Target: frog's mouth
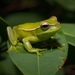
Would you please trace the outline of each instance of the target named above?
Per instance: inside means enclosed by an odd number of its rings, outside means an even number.
[[[54,25],[56,26],[52,26],[50,30],[46,31],[49,32],[47,31],[51,32],[49,31],[53,32],[56,32],[61,29],[61,25]]]

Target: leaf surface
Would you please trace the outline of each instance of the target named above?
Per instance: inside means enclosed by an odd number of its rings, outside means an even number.
[[[62,30],[65,35],[68,42],[70,44],[74,46],[75,46],[75,24],[71,24],[63,23],[62,26]]]

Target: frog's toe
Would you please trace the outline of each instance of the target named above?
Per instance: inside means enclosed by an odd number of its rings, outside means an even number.
[[[38,49],[38,51],[44,51],[48,49],[46,49]]]
[[[36,51],[37,55],[42,56],[42,54],[37,51],[37,53]]]
[[[13,49],[16,53],[20,53],[19,52],[15,46],[11,46],[8,50],[7,52],[13,51]]]
[[[39,49],[35,49],[35,48],[31,50],[28,50],[28,52],[32,53],[36,53],[37,55],[41,55],[39,51]]]
[[[57,48],[62,51],[64,52],[66,50],[64,50],[60,47],[58,46]]]
[[[48,49],[38,49],[37,51],[37,55],[43,56],[38,52],[43,51]]]

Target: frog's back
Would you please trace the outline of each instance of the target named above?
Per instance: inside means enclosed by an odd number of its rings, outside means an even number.
[[[21,39],[26,37],[34,35],[33,36],[37,35],[36,34],[36,29],[40,26],[36,23],[24,23],[26,24],[21,24],[17,26],[16,26],[13,28],[16,32],[17,33],[19,38]]]
[[[37,22],[35,23],[27,23],[19,25],[18,28],[21,30],[30,31],[35,30],[40,26]]]

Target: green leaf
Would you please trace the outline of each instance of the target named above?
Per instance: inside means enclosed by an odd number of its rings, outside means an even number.
[[[5,53],[5,54],[7,57],[8,58],[2,61],[0,61],[0,75],[18,75],[17,72],[16,68],[15,67],[11,61],[10,60],[8,56],[7,55],[7,53]],[[8,70],[11,69],[10,71]],[[0,56],[1,56],[1,55],[0,54]]]
[[[13,50],[9,52],[8,52],[10,57],[12,61],[21,71],[24,75],[55,75],[60,69],[62,65],[63,67],[64,62],[65,63],[64,59],[68,57],[67,56],[68,46],[66,46],[67,42],[62,32],[60,30],[55,36],[57,41],[59,44],[63,44],[65,46],[61,46],[62,50],[65,50],[63,51],[62,51],[57,48],[53,48],[51,52],[50,50],[51,48],[45,51],[39,52],[43,55],[42,56],[38,56],[35,52],[34,54],[30,53],[29,53],[24,49],[23,44],[19,43],[16,48],[19,50],[19,53],[17,53]]]
[[[65,35],[68,42],[70,44],[74,46],[75,46],[75,24],[71,24],[63,23],[62,26],[62,30]]]

